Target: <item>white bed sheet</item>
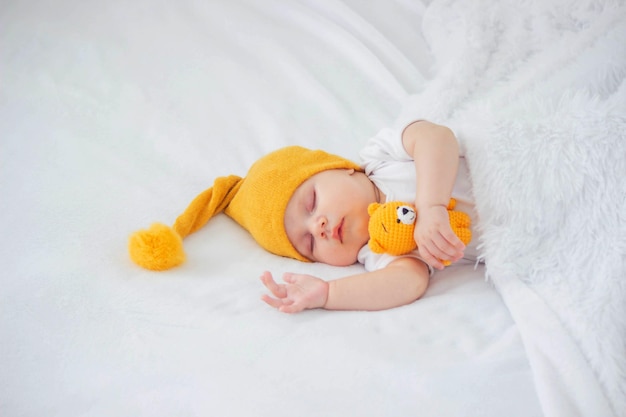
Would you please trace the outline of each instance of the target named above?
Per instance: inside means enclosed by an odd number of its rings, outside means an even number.
[[[519,331],[497,292],[485,280],[483,266],[452,267],[437,276],[422,301],[383,313],[310,311],[294,316],[280,314],[259,301],[263,288],[257,278],[262,271],[305,271],[330,279],[361,270],[359,266],[334,268],[278,258],[259,249],[246,232],[225,216],[217,216],[202,230],[186,239],[187,264],[166,273],[147,272],[131,264],[126,252],[127,234],[156,220],[172,222],[196,194],[210,185],[217,175],[244,174],[253,161],[270,150],[292,144],[318,147],[354,158],[366,139],[394,119],[407,95],[420,90],[432,64],[420,26],[426,3],[399,1],[265,1],[95,2],[62,1],[4,2],[0,7],[0,192],[2,196],[2,289],[0,293],[0,416],[165,416],[176,415],[281,416],[285,415],[364,416],[539,416],[542,412]]]

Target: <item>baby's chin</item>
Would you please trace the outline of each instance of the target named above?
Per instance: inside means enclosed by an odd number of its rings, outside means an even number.
[[[357,261],[357,259],[356,258],[351,261],[346,260],[344,261],[333,261],[327,262],[325,263],[332,266],[343,267],[344,267],[352,265],[356,263]]]

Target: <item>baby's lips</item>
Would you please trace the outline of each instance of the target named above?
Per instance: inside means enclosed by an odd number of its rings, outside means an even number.
[[[340,241],[341,242],[343,242],[342,229],[344,221],[343,219],[342,219],[339,224],[332,229],[332,232],[331,237]]]

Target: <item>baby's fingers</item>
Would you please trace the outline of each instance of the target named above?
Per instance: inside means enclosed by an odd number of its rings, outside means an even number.
[[[462,241],[460,246],[450,242],[444,239],[438,246],[438,250],[435,254],[440,260],[444,260],[454,262],[458,260],[464,256],[464,246]]]
[[[458,251],[458,248],[449,242],[442,236],[439,236],[431,241],[424,244],[419,247],[420,254],[426,263],[437,269],[443,269],[444,267],[443,261],[455,262],[463,256],[463,250]]]
[[[286,289],[284,285],[278,285],[274,280],[271,274],[267,271],[265,271],[260,278],[262,282],[271,293],[275,296],[279,298],[285,298],[287,295]]]
[[[442,232],[442,236],[445,240],[450,250],[454,252],[455,251],[458,253],[462,254],[465,248],[465,244],[461,240],[452,230],[450,227]]]
[[[420,248],[419,246],[419,251],[420,255],[425,262],[429,265],[436,269],[440,270],[444,268],[444,266],[441,262],[439,257],[433,255],[425,246],[421,246]]]
[[[290,300],[284,299],[278,299],[271,297],[268,295],[263,295],[261,298],[264,302],[270,306],[278,309],[282,311],[282,307],[288,306],[294,303]]]

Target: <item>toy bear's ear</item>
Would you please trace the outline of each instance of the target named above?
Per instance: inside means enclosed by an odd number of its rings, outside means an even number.
[[[372,252],[380,254],[385,252],[385,249],[373,238],[371,238],[368,243],[369,248],[373,251]]]
[[[368,213],[370,216],[377,210],[380,205],[379,203],[370,203],[368,207]]]

